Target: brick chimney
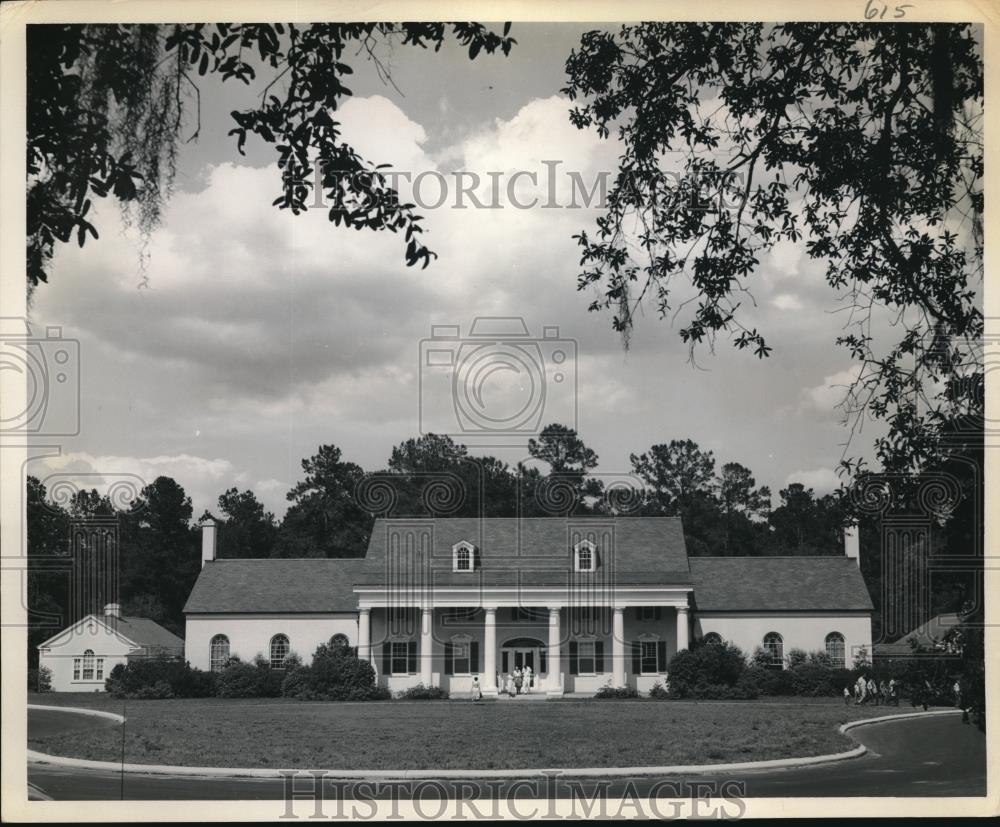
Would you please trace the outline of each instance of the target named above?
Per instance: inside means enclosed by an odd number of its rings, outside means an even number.
[[[854,559],[860,569],[860,554],[859,533],[857,524],[850,524],[844,528],[844,542],[845,556]]]
[[[120,618],[121,614],[121,609],[119,603],[109,603],[104,606],[104,616],[107,618]]]
[[[215,561],[216,557],[216,541],[217,523],[210,517],[206,517],[200,524],[202,532],[202,569],[207,562]]]

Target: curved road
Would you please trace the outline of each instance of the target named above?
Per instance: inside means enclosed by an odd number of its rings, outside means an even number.
[[[961,724],[959,715],[944,715],[856,727],[850,734],[870,750],[862,758],[811,767],[669,778],[664,777],[573,781],[571,774],[555,780],[557,796],[593,797],[598,791],[606,798],[652,795],[667,798],[672,788],[685,798],[707,782],[731,798],[737,788],[747,797],[856,796],[986,796],[986,738],[974,726]],[[117,773],[28,764],[28,782],[40,792],[57,800],[145,800],[284,800],[284,779],[236,779],[160,776]],[[538,784],[508,781],[442,782],[443,788],[464,798],[486,796],[525,799],[546,796],[546,779],[539,778]],[[118,726],[114,721],[78,716],[71,713],[32,711],[29,717],[29,732],[59,732],[71,727]],[[388,798],[398,783],[374,789],[367,786],[361,794],[370,798]],[[424,782],[424,801],[433,802],[437,788]],[[312,783],[304,772],[295,785]],[[308,802],[299,802],[295,813],[304,812]],[[738,788],[720,786],[725,783],[746,785]],[[337,794],[327,792],[328,802]],[[414,781],[410,789],[423,783]]]

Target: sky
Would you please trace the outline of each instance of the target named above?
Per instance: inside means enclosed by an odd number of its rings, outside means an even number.
[[[739,461],[774,492],[797,480],[824,494],[837,485],[836,469],[849,433],[836,406],[853,374],[849,353],[833,344],[846,323],[834,293],[801,245],[784,244],[762,259],[744,322],[763,331],[774,353],[763,361],[719,338],[714,351],[698,350],[693,364],[678,332],[684,318],[660,320],[653,305],[645,307],[626,352],[607,312],[587,312],[595,293],[576,290],[580,256],[572,234],[594,227],[595,208],[546,208],[546,168],[577,172],[586,183],[616,166],[617,146],[569,124],[564,60],[588,25],[520,24],[510,57],[482,55],[471,63],[456,46],[434,52],[400,48],[384,54],[395,85],[385,85],[361,56],[354,57],[353,96],[337,113],[345,136],[366,158],[423,176],[422,199],[434,201],[439,172],[451,189],[441,207],[424,209],[424,241],[440,256],[426,269],[406,268],[400,236],[336,228],[320,209],[295,217],[270,205],[281,183],[271,150],[249,138],[247,157],[236,154],[228,115],[255,94],[227,84],[203,83],[200,136],[182,146],[175,192],[149,245],[145,277],[139,271],[139,242],[112,204],[98,205],[99,241],[60,246],[47,283],[35,292],[30,321],[37,326],[59,325],[80,347],[81,434],[62,441],[62,454],[34,463],[31,473],[133,474],[148,482],[161,473],[175,478],[192,496],[196,517],[229,487],[250,488],[279,518],[287,508],[286,493],[302,477],[301,460],[330,442],[366,470],[383,469],[393,446],[424,431],[456,427],[447,369],[427,367],[424,351],[434,325],[457,325],[463,338],[476,317],[517,317],[524,321],[545,368],[533,397],[524,374],[502,371],[484,379],[485,405],[492,411],[516,411],[525,398],[540,404],[538,421],[571,424],[599,457],[598,475],[610,480],[630,473],[629,455],[673,439],[692,439],[722,462]],[[537,188],[522,174],[514,193],[522,204],[539,197],[534,208],[456,208],[454,172],[498,173],[504,189],[517,171],[537,173]],[[513,463],[526,456],[523,437],[501,447],[471,432],[465,442]],[[876,433],[870,428],[855,437],[848,453],[867,457]],[[568,204],[569,179],[556,175],[557,203]],[[569,355],[565,373],[552,362],[556,349]],[[476,191],[488,203],[487,184]]]

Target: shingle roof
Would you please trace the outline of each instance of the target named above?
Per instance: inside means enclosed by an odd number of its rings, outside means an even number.
[[[138,617],[121,617],[117,618],[105,616],[101,618],[107,625],[116,630],[133,642],[141,646],[153,649],[167,649],[184,650],[184,640],[150,619]]]
[[[794,610],[829,611],[872,611],[873,605],[855,559],[838,556],[814,556],[764,557],[697,557],[690,560],[697,609],[701,611],[790,611]]]
[[[367,554],[369,564],[367,585],[380,585],[391,576],[393,583],[413,572],[416,577],[428,572],[430,581],[438,585],[468,585],[471,581],[485,586],[562,585],[574,579],[573,547],[582,539],[590,539],[598,548],[599,571],[605,579],[619,584],[686,583],[690,580],[687,554],[681,522],[678,518],[594,518],[571,519],[555,518],[467,518],[427,520],[376,520]],[[453,572],[452,547],[465,539],[479,550],[479,566],[473,574]],[[405,569],[396,566],[389,548],[413,548],[412,565]]]
[[[276,612],[328,612],[357,610],[357,599],[351,589],[365,563],[363,558],[337,559],[322,558],[280,559],[223,559],[210,562],[204,566],[184,608],[185,613],[215,612],[219,613]]]

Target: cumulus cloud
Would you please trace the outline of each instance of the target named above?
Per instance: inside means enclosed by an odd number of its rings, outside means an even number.
[[[799,297],[794,294],[788,293],[779,293],[771,299],[771,304],[779,310],[794,311],[801,310],[803,305]]]
[[[856,381],[861,371],[861,365],[856,365],[849,368],[824,377],[823,382],[805,390],[803,394],[803,406],[821,412],[830,412],[835,410],[843,401],[848,388]]]

